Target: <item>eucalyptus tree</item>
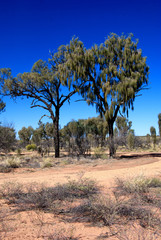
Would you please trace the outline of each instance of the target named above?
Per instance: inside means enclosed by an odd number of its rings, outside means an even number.
[[[157,141],[156,135],[156,131],[155,127],[151,126],[150,129],[150,131],[153,143],[154,147],[154,149]]]
[[[95,144],[98,148],[100,143],[102,147],[104,145],[106,136],[108,132],[108,127],[105,120],[99,116],[98,117],[88,118],[85,122],[85,130],[87,138],[89,138],[91,140],[91,144],[93,141],[92,141],[93,139]]]
[[[18,97],[26,97],[32,99],[31,108],[39,107],[48,112],[48,114],[44,114],[42,117],[46,116],[51,119],[54,127],[54,137],[55,157],[59,157],[60,152],[59,147],[59,124],[60,110],[66,101],[70,101],[71,96],[77,92],[77,88],[76,84],[74,85],[73,79],[70,73],[66,67],[66,74],[65,78],[63,73],[62,68],[66,61],[65,55],[66,47],[60,47],[56,53],[52,55],[48,62],[40,60],[35,63],[32,68],[31,72],[26,72],[22,74],[18,74],[17,77],[12,77],[10,69],[1,69],[1,77],[0,79],[3,90],[3,94],[10,96],[13,98]]]
[[[25,143],[25,146],[30,143],[31,138],[33,134],[34,130],[30,125],[29,127],[25,128],[27,127],[22,127],[21,131],[20,129],[18,133],[21,143],[22,142],[24,145]]]
[[[143,89],[145,89],[148,83],[148,76],[149,68],[146,63],[146,57],[143,57],[141,49],[138,49],[138,41],[133,41],[133,37],[130,33],[127,37],[123,35],[119,36],[115,34],[111,34],[105,41],[105,42],[99,45],[94,45],[91,49],[86,49],[81,41],[77,39],[73,39],[70,43],[67,49],[68,51],[68,57],[67,66],[72,69],[74,78],[78,79],[81,81],[85,81],[84,88],[81,88],[80,93],[87,102],[88,104],[95,105],[97,110],[101,116],[104,116],[107,122],[109,131],[109,148],[110,156],[114,156],[115,150],[113,135],[113,129],[114,123],[119,112],[121,112],[128,115],[128,110],[134,108],[134,103],[135,97],[139,95],[139,92]]]
[[[61,128],[61,133],[63,138],[66,142],[67,147],[68,145],[68,150],[70,154],[74,154],[81,155],[87,153],[89,149],[89,146],[87,138],[86,139],[85,124],[86,120],[82,119],[80,119],[77,121],[73,120],[68,123],[62,130]]]
[[[15,129],[11,126],[6,126],[0,125],[0,151],[7,153],[8,152],[13,149],[16,145],[16,136]]]

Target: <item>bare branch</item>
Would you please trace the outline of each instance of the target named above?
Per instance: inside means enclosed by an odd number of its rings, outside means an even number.
[[[45,114],[40,118],[39,123],[41,121],[43,117],[47,117],[50,118],[52,117]]]

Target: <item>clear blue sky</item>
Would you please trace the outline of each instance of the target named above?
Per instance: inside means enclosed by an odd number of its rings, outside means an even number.
[[[128,0],[67,0],[7,0],[1,1],[0,8],[0,68],[7,67],[11,68],[14,76],[19,73],[30,71],[34,62],[40,59],[47,60],[49,57],[49,50],[56,51],[59,46],[63,44],[67,44],[74,35],[79,37],[81,41],[83,41],[86,48],[90,47],[95,43],[100,44],[112,32],[119,34],[123,33],[127,34],[132,32],[135,38],[139,38],[139,46],[143,51],[143,55],[147,57],[147,62],[150,67],[149,83],[150,81],[149,90],[142,92],[142,96],[135,100],[134,107],[134,111],[129,113],[129,118],[132,122],[136,135],[144,135],[148,133],[151,126],[156,127],[158,133],[157,115],[161,112],[161,0],[136,0],[134,1]],[[10,98],[4,98],[7,104],[6,111],[0,115],[0,121],[3,123],[13,123],[17,132],[24,126],[28,127],[30,125],[36,128],[40,117],[44,114],[43,110],[37,109],[30,109],[30,101],[25,99],[23,100],[18,99],[16,104]],[[86,118],[96,116],[95,108],[87,106],[86,103],[76,103],[74,97],[70,105],[66,104],[61,111],[60,122],[61,128],[72,119]],[[48,119],[43,120],[48,122]]]

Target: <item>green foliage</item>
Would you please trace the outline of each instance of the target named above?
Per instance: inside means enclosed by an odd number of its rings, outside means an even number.
[[[16,143],[16,136],[15,129],[11,126],[12,127],[8,126],[4,126],[0,125],[0,151],[8,152],[14,148]]]
[[[7,158],[6,161],[6,166],[10,168],[19,168],[20,166],[20,160],[16,158]]]
[[[118,188],[119,188],[128,193],[141,193],[148,192],[150,188],[154,188],[161,187],[161,180],[158,178],[149,178],[142,175],[134,177],[130,177],[129,179],[121,180],[123,179],[117,179],[117,184]]]
[[[22,150],[19,148],[16,150],[18,156],[21,155]]]
[[[66,141],[68,148],[68,152],[71,154],[77,155],[84,154],[89,150],[89,146],[87,138],[85,136],[85,120],[81,120],[75,121],[73,120],[67,124],[61,131],[62,138]]]
[[[33,129],[30,125],[28,128],[24,127],[20,130],[19,130],[18,134],[21,141],[21,142],[25,144],[25,145],[30,143],[31,138],[34,130]]]
[[[50,159],[46,158],[48,159],[43,159],[42,169],[43,168],[49,168],[53,166],[51,159]]]
[[[94,157],[99,158],[101,158],[102,157],[104,152],[102,148],[100,147],[98,147],[94,149]]]
[[[126,137],[126,134],[127,136],[129,130],[131,129],[132,123],[131,121],[128,121],[128,119],[124,117],[118,116],[116,119],[116,128],[117,126],[119,136],[123,136]]]
[[[150,134],[147,134],[146,137],[146,141],[149,147],[150,143]]]
[[[151,125],[150,131],[153,142],[154,147],[155,149],[157,139],[156,136],[156,129],[152,126]]]
[[[127,140],[128,146],[130,149],[134,149],[135,140],[135,136],[133,132],[131,131],[130,131],[127,137]]]
[[[119,36],[115,34],[111,34],[105,41],[105,42],[99,45],[95,45],[90,49],[86,50],[82,42],[77,39],[72,39],[68,48],[69,55],[68,56],[68,67],[70,67],[74,73],[74,78],[80,79],[83,84],[83,88],[81,88],[80,92],[88,104],[95,105],[98,112],[105,117],[109,127],[110,143],[110,155],[114,155],[113,125],[119,111],[122,110],[123,113],[128,113],[129,108],[133,109],[133,103],[138,92],[145,88],[148,83],[148,78],[149,68],[146,63],[146,58],[142,56],[142,51],[137,46],[139,41],[133,41],[132,33],[127,37],[123,35]]]
[[[11,74],[11,69],[0,69],[0,73],[4,76],[0,78],[3,92],[3,95],[7,96],[11,96],[12,98],[21,97],[26,97],[32,99],[31,108],[37,107],[41,108],[46,111],[47,111],[48,115],[45,114],[41,117],[48,116],[52,121],[54,129],[53,134],[54,138],[55,152],[55,157],[59,157],[59,121],[60,109],[66,101],[70,101],[70,98],[77,92],[80,85],[76,86],[75,81],[72,76],[72,75],[67,66],[66,51],[67,51],[65,47],[60,47],[56,53],[52,55],[48,62],[42,60],[38,60],[33,66],[31,72],[26,72],[22,74],[18,74],[15,79]],[[64,95],[61,93],[63,89],[68,93]],[[63,67],[66,70],[64,75]],[[30,144],[27,141],[26,144]],[[22,137],[23,141],[25,139]]]
[[[36,144],[30,144],[26,146],[26,150],[31,151],[29,150],[35,151],[37,148]]]

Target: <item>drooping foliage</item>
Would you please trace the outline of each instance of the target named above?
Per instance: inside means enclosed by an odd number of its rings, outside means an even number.
[[[40,60],[35,63],[32,68],[31,72],[27,72],[20,74],[16,77],[12,77],[10,69],[1,69],[1,76],[0,80],[3,90],[3,94],[13,97],[26,97],[32,99],[31,108],[38,107],[43,108],[49,114],[45,114],[41,117],[46,116],[52,119],[54,130],[53,134],[54,138],[55,152],[55,157],[59,157],[59,124],[60,110],[63,105],[66,101],[70,101],[71,96],[77,92],[76,84],[73,81],[73,79],[70,73],[66,67],[66,76],[64,76],[61,65],[65,66],[64,65],[66,61],[65,55],[66,47],[59,47],[58,52],[52,55],[50,60],[47,62]],[[63,91],[64,87],[66,89]],[[66,94],[63,93],[66,92]]]
[[[109,129],[110,149],[110,156],[113,156],[115,151],[113,139],[113,126],[119,111],[128,114],[128,110],[134,108],[134,101],[139,92],[147,86],[148,82],[148,76],[149,68],[146,63],[146,57],[143,57],[141,49],[138,49],[138,41],[133,41],[133,37],[131,34],[127,37],[123,35],[119,36],[115,34],[111,34],[102,44],[93,46],[91,49],[85,49],[83,43],[77,39],[72,40],[68,48],[68,57],[67,66],[73,70],[73,77],[81,81],[85,81],[84,88],[81,89],[80,93],[87,102],[88,104],[95,105],[98,112],[103,116],[104,116],[108,124]]]

